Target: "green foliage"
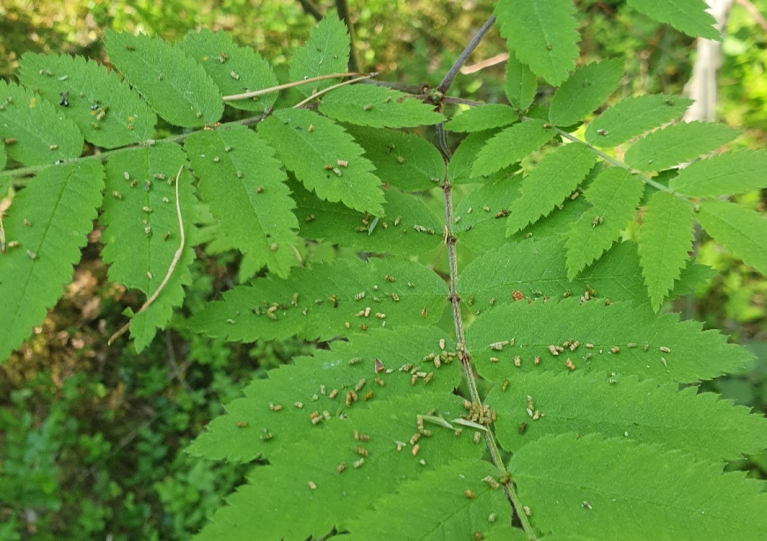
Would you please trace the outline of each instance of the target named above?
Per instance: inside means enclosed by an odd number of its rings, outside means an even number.
[[[688,293],[710,274],[688,260],[693,219],[746,263],[767,274],[765,222],[758,212],[714,198],[759,187],[760,154],[735,153],[703,160],[679,172],[665,170],[715,150],[740,134],[730,127],[702,123],[662,125],[680,116],[689,101],[673,97],[627,99],[589,121],[621,79],[623,62],[617,58],[576,68],[578,19],[572,2],[500,0],[494,9],[513,56],[505,89],[512,105],[479,105],[445,120],[447,97],[427,90],[412,98],[394,89],[346,84],[325,93],[338,80],[324,79],[297,86],[306,99],[267,97],[242,102],[238,108],[265,114],[226,122],[223,96],[273,86],[277,81],[266,62],[220,33],[192,33],[173,46],[157,38],[107,32],[107,52],[130,86],[93,64],[60,58],[28,57],[22,71],[27,88],[3,83],[2,135],[12,165],[34,165],[35,179],[17,184],[4,217],[8,243],[0,257],[3,331],[0,355],[15,348],[55,301],[99,209],[110,280],[141,292],[148,300],[136,311],[126,308],[135,349],[151,348],[156,329],[171,326],[189,336],[206,335],[217,343],[297,338],[311,343],[312,355],[293,356],[292,364],[262,373],[189,449],[194,456],[249,464],[247,480],[202,528],[196,539],[290,539],[393,536],[406,539],[519,538],[518,523],[529,540],[552,534],[561,538],[676,537],[754,538],[764,529],[762,484],[722,471],[723,462],[765,447],[765,420],[689,386],[748,366],[752,353],[699,323],[661,312],[664,299]],[[289,78],[293,83],[346,71],[352,41],[342,21],[326,16],[291,60]],[[239,250],[241,285],[225,282],[223,295],[211,300],[189,289],[196,248],[207,242],[207,251]],[[711,34],[698,0],[653,7],[635,0],[630,5],[686,31]],[[116,150],[81,157],[83,139],[97,144],[89,110],[104,124],[104,147]],[[181,500],[189,491],[168,479],[154,484],[164,501]],[[559,88],[535,105],[537,75]],[[155,114],[168,121],[166,140],[154,142]],[[190,482],[213,489],[205,470],[190,468]],[[644,137],[608,157],[593,146],[615,147],[640,135]],[[444,132],[469,133],[453,152]],[[199,515],[175,526],[180,531],[199,524]],[[96,512],[88,514],[94,531],[103,518]],[[103,162],[108,193],[101,204]],[[148,437],[145,447],[162,445]]]
[[[635,9],[661,22],[669,24],[675,28],[693,37],[699,36],[705,38],[715,40],[721,39],[719,32],[713,26],[715,21],[713,16],[706,12],[707,4],[702,0],[670,0],[662,4],[658,4],[649,0],[628,0],[629,4]]]

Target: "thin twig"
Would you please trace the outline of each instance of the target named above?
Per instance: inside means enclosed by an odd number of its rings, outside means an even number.
[[[323,18],[323,14],[315,4],[310,0],[298,0],[298,1],[306,12],[316,19],[315,20],[319,21]]]
[[[460,69],[479,43],[485,34],[495,22],[496,18],[493,14],[488,20],[479,30],[472,39],[447,73],[436,90],[444,94],[446,93]]]
[[[158,297],[161,292],[166,286],[182,255],[185,243],[185,235],[180,204],[179,190],[180,178],[184,166],[182,165],[177,174],[175,182],[176,211],[179,224],[180,236],[180,242],[179,247],[176,251],[164,278],[153,294],[148,298],[135,315],[142,313],[150,307]],[[132,321],[132,318],[119,330],[110,337],[108,341],[108,347],[118,338],[128,330]]]
[[[472,65],[468,66],[464,66],[460,69],[460,73],[464,75],[472,74],[481,70],[501,63],[506,61],[509,57],[509,53],[501,53],[492,57],[478,62]]]
[[[348,72],[346,73],[339,73],[319,76],[283,84],[268,88],[235,95],[224,96],[223,101],[233,101],[255,97],[283,90],[315,82],[333,78],[340,78],[364,75],[356,72]]]
[[[368,79],[373,78],[379,74],[375,72],[372,72],[367,75],[359,77],[346,81],[333,85],[315,93],[293,106],[293,108],[299,108],[305,105],[314,99],[324,94],[340,87],[344,86]]]
[[[349,33],[350,41],[350,53],[348,67],[349,71],[360,71],[361,64],[358,55],[356,45],[356,35],[353,24],[350,18],[348,4],[347,0],[336,0],[336,9],[339,19],[344,22]]]
[[[754,5],[748,0],[735,0],[735,2],[743,7],[754,19],[764,32],[767,32],[767,21],[764,17]]]

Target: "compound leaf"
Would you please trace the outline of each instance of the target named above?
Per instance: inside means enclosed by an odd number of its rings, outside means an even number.
[[[321,198],[333,202],[340,201],[347,206],[361,212],[369,212],[378,216],[383,214],[382,204],[384,199],[379,180],[373,173],[374,165],[363,156],[364,151],[342,127],[312,111],[300,109],[278,110],[258,125],[259,133],[277,150],[278,156],[289,170],[293,171],[297,179]]]
[[[723,473],[721,464],[697,462],[689,455],[649,445],[638,445],[625,439],[604,439],[596,435],[580,437],[573,432],[557,436],[546,436],[522,447],[509,461],[509,471],[517,486],[520,500],[532,510],[531,522],[538,529],[556,534],[576,531],[587,538],[639,540],[668,538],[689,540],[704,539],[738,540],[760,538],[767,527],[767,518],[762,511],[767,505],[767,498],[759,481],[744,478],[742,472]]]
[[[514,201],[510,206],[506,234],[510,236],[547,215],[577,188],[596,162],[596,156],[586,145],[574,144],[566,144],[545,155],[538,165],[522,180],[520,189],[522,196]]]
[[[219,220],[221,231],[240,251],[251,256],[254,265],[259,268],[265,265],[279,276],[286,277],[290,271],[290,267],[298,263],[294,250],[299,243],[297,233],[298,223],[292,211],[296,206],[285,183],[287,177],[280,164],[274,157],[274,150],[263,142],[254,132],[243,126],[236,125],[193,134],[185,141],[185,149],[196,175],[200,178],[199,188],[203,199],[209,202],[212,215]]]
[[[347,130],[364,150],[366,158],[370,160],[375,167],[377,176],[385,183],[405,191],[423,191],[431,189],[441,182],[445,174],[445,164],[442,156],[435,146],[423,138],[413,134],[392,130],[385,130],[354,126],[349,126]]]
[[[301,47],[294,51],[290,68],[290,81],[296,81],[326,75],[346,72],[350,53],[350,40],[345,24],[334,15],[324,17],[312,30],[309,40]],[[299,91],[308,97],[320,90],[324,89],[337,82],[332,78],[303,85],[298,87]]]
[[[532,119],[511,126],[492,137],[478,153],[472,169],[471,176],[476,177],[482,175],[488,175],[515,163],[521,160],[553,138],[556,132],[547,126],[543,120]]]
[[[741,134],[739,130],[720,124],[701,122],[680,122],[649,134],[632,145],[625,154],[625,163],[634,168],[644,171],[659,171],[696,158],[703,154],[710,152],[733,140]]]
[[[107,30],[105,46],[111,62],[119,69],[127,81],[144,96],[147,101],[160,116],[172,124],[183,127],[199,127],[217,122],[221,117],[225,108],[218,88],[202,66],[186,55],[181,46],[175,47],[157,37],[153,38],[142,34],[136,36]]]
[[[621,232],[633,216],[641,198],[644,186],[640,180],[626,170],[614,166],[603,171],[584,193],[587,200],[592,204],[592,208],[584,213],[567,233],[567,256],[568,278],[573,279],[577,273],[596,259],[617,240]]]
[[[467,331],[467,345],[479,372],[490,380],[499,381],[516,371],[522,373],[549,370],[559,372],[571,370],[591,372],[606,377],[614,371],[617,377],[635,375],[641,378],[689,383],[742,369],[753,357],[746,349],[726,342],[726,338],[715,331],[701,332],[702,324],[692,321],[680,322],[677,314],[654,315],[646,306],[635,307],[625,302],[606,304],[599,298],[580,304],[576,298],[556,303],[535,301],[530,304],[523,300],[495,308],[480,315]],[[518,355],[520,367],[513,361]],[[504,343],[514,337],[514,344]],[[539,357],[539,365],[534,362],[535,356]]]
[[[718,30],[713,26],[716,22],[713,16],[706,11],[708,7],[704,0],[670,0],[660,3],[650,0],[628,0],[628,4],[638,11],[660,22],[669,24],[678,30],[692,37],[701,37],[718,41],[722,39]]]
[[[197,331],[213,337],[224,337],[228,340],[250,342],[260,339],[277,339],[295,336],[322,340],[364,332],[369,329],[431,323],[438,321],[446,305],[447,288],[442,280],[428,268],[412,262],[389,258],[380,260],[372,259],[366,263],[355,259],[342,259],[333,264],[318,264],[311,269],[301,268],[294,269],[288,280],[268,278],[254,280],[253,286],[240,286],[224,293],[223,300],[211,303],[193,317],[191,327]]]
[[[259,54],[249,47],[242,47],[235,44],[229,35],[223,31],[213,32],[207,29],[203,29],[198,32],[191,31],[176,45],[202,66],[224,95],[234,95],[274,87],[279,83],[270,65]],[[278,95],[277,92],[247,99],[229,101],[225,102],[234,108],[252,111],[261,111],[273,105]]]
[[[499,104],[489,104],[470,108],[453,117],[450,121],[445,124],[445,129],[455,132],[477,132],[497,128],[504,127],[516,122],[519,118],[518,114],[510,106]]]
[[[700,204],[700,210],[696,216],[702,227],[719,243],[725,246],[729,251],[763,274],[767,274],[767,222],[761,214],[734,203],[723,201],[707,201]]]
[[[20,79],[23,84],[35,89],[52,104],[58,103],[58,114],[63,114],[75,122],[88,142],[104,148],[114,148],[143,141],[152,138],[157,117],[144,100],[113,72],[109,72],[104,66],[77,56],[27,53],[20,60]]]
[[[425,253],[441,244],[443,223],[426,205],[420,197],[402,192],[392,187],[385,189],[384,216],[379,218],[359,213],[340,204],[323,201],[301,187],[297,182],[292,187],[294,198],[298,205],[296,212],[301,225],[301,238],[321,240],[366,252],[385,253],[406,256]]]
[[[651,129],[655,128],[680,117],[694,101],[684,97],[664,95],[660,94],[630,97],[620,101],[589,123],[585,133],[585,138],[589,143],[601,147],[614,147]]]
[[[767,152],[762,151],[741,150],[733,152],[729,152],[696,162],[681,170],[677,176],[670,181],[669,187],[676,192],[692,197],[715,197],[724,195],[737,194],[767,188],[767,181],[764,176],[767,169]]]
[[[549,118],[552,123],[558,126],[569,126],[575,124],[600,106],[604,101],[617,87],[623,75],[623,61],[619,59],[611,59],[592,63],[578,68],[562,84],[557,90],[552,98],[549,113]]]
[[[667,192],[659,191],[652,195],[646,207],[639,233],[639,253],[643,275],[648,289],[653,310],[657,311],[678,278],[689,257],[689,252],[692,248],[694,219],[690,202]]]
[[[533,102],[537,88],[537,77],[531,72],[529,67],[518,60],[513,50],[509,55],[507,62],[505,74],[505,92],[512,106],[521,111],[528,109]]]
[[[405,93],[383,87],[370,85],[353,85],[338,88],[324,96],[318,109],[321,113],[338,121],[363,126],[396,128],[415,127],[440,123],[445,120],[444,116],[434,111],[434,107],[414,98],[410,98]]]
[[[100,221],[105,227],[102,237],[105,246],[102,253],[105,261],[111,264],[108,273],[110,280],[142,291],[148,298],[156,291],[165,277],[180,243],[180,233],[176,207],[175,178],[186,159],[180,147],[171,143],[159,143],[150,147],[133,149],[114,154],[107,163],[107,195],[104,199],[103,212]],[[194,258],[194,252],[190,244],[195,203],[191,175],[185,171],[179,178],[180,205],[186,241],[182,255],[166,285],[149,308],[135,316],[131,323],[131,334],[134,338],[136,350],[140,351],[150,343],[158,327],[163,328],[170,319],[174,309],[182,304],[184,296],[182,285],[192,282],[189,267]]]
[[[598,433],[606,437],[627,438],[641,443],[658,444],[670,450],[677,449],[693,455],[699,460],[721,462],[738,459],[744,454],[756,453],[767,446],[767,420],[762,416],[750,415],[748,408],[736,406],[713,393],[698,393],[697,387],[688,387],[680,391],[677,383],[658,384],[651,380],[638,381],[634,376],[605,378],[588,376],[577,372],[568,374],[544,371],[516,374],[505,392],[497,385],[488,396],[488,403],[498,416],[497,434],[499,442],[505,450],[512,452],[546,435],[574,431],[584,435]],[[526,423],[526,428],[520,433],[520,423]],[[535,410],[541,413],[534,421]]]
[[[500,0],[495,7],[495,14],[501,26],[500,33],[508,42],[508,47],[522,63],[528,65],[531,71],[553,85],[557,85],[567,78],[568,72],[574,68],[579,52],[577,44],[579,40],[575,15],[575,9],[571,0],[541,0],[534,2],[523,0]]]
[[[86,235],[91,231],[102,196],[104,172],[101,164],[92,159],[77,164],[53,166],[43,169],[15,196],[4,220],[5,235],[8,242],[5,253],[0,253],[0,320],[0,359],[4,360],[30,334],[32,327],[44,320],[46,309],[53,306],[61,295],[64,285],[72,279],[72,266],[80,260],[80,248],[86,244]]]
[[[48,164],[78,157],[82,153],[83,138],[75,123],[71,120],[58,112],[52,104],[26,88],[0,80],[0,139],[4,142],[6,154],[26,166]]]

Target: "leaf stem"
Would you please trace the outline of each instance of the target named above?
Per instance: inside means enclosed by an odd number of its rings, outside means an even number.
[[[316,98],[324,94],[340,87],[344,86],[372,78],[379,74],[376,72],[371,72],[371,73],[333,85],[317,92],[293,106],[293,108],[299,108]]]
[[[179,261],[182,256],[185,243],[185,235],[181,210],[179,192],[180,176],[183,170],[184,166],[182,165],[177,173],[175,181],[175,189],[176,209],[179,226],[180,236],[180,241],[179,246],[174,255],[166,274],[158,287],[155,291],[145,302],[134,316],[139,314],[145,311],[153,304],[167,284],[171,277]],[[112,343],[129,329],[132,321],[131,319],[108,339],[108,346],[111,346]]]
[[[436,89],[444,95],[447,91],[463,65],[479,43],[483,37],[494,23],[496,19],[495,15],[492,15],[478,31],[452,66]]]
[[[364,75],[356,72],[347,72],[318,76],[271,87],[264,89],[253,91],[235,95],[224,96],[222,101],[233,101],[255,97],[283,90],[311,83],[328,79],[350,77]]]

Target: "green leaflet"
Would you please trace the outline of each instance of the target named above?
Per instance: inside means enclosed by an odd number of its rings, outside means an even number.
[[[628,0],[628,4],[637,10],[660,22],[669,24],[678,30],[692,37],[699,37],[720,41],[722,37],[717,29],[713,26],[716,22],[713,16],[706,12],[707,6],[705,0],[668,0],[660,3],[652,0]]]
[[[659,171],[696,158],[703,154],[710,152],[733,140],[741,134],[739,130],[720,124],[701,122],[680,122],[649,134],[632,145],[625,154],[625,163],[634,168],[644,171]]]
[[[377,176],[385,183],[405,191],[426,191],[436,186],[443,180],[445,173],[445,161],[435,146],[421,137],[408,133],[392,130],[384,130],[353,126],[348,126],[347,130],[364,150],[366,158],[370,160],[375,167]]]
[[[74,122],[57,112],[55,106],[26,88],[0,80],[0,140],[4,140],[5,150],[8,156],[27,166],[46,164],[79,157],[82,151],[83,137]]]
[[[643,274],[648,289],[653,310],[657,312],[689,258],[689,252],[692,248],[694,219],[690,202],[667,192],[659,191],[652,195],[646,207],[639,233],[639,252]]]
[[[334,398],[324,411],[313,405],[311,393],[302,393],[300,428],[305,435],[303,440],[295,443],[268,426],[243,427],[257,437],[269,434],[273,445],[281,449],[269,456],[269,465],[256,466],[249,475],[249,483],[229,497],[229,506],[219,509],[195,540],[252,540],[255,531],[261,539],[284,539],[288,541],[303,541],[308,538],[321,538],[336,528],[346,531],[355,518],[387,496],[405,488],[406,484],[455,461],[465,464],[478,463],[485,450],[484,445],[474,443],[471,429],[465,428],[459,438],[450,429],[429,425],[432,436],[417,439],[418,448],[408,442],[418,434],[416,415],[435,410],[445,418],[464,412],[461,399],[447,392],[432,392],[419,381],[411,387],[409,373],[378,374],[381,381],[404,380],[411,392],[405,395],[388,396],[389,383],[382,387],[373,383],[374,372],[368,364],[365,376],[366,383],[349,407],[344,408],[346,392]],[[262,401],[260,407],[276,417],[297,406],[286,403],[281,411],[271,412]],[[369,407],[362,407],[368,388],[375,394],[368,399]],[[332,379],[325,382],[326,393],[337,387]],[[315,412],[323,420],[314,425],[310,418]],[[324,367],[315,364],[318,373],[322,373]],[[319,385],[312,392],[321,395]]]
[[[202,66],[218,87],[223,95],[227,96],[274,87],[278,82],[270,64],[251,48],[236,45],[228,34],[222,31],[214,33],[207,29],[203,29],[199,32],[191,31],[176,45]],[[225,102],[235,108],[252,111],[261,111],[273,105],[278,95],[273,93],[243,100]]]
[[[577,371],[571,374],[542,371],[514,375],[506,391],[497,386],[488,395],[488,404],[498,415],[497,434],[499,442],[505,450],[513,452],[546,435],[575,431],[583,435],[598,433],[606,437],[627,438],[636,442],[662,445],[669,450],[677,449],[695,456],[698,460],[720,462],[738,459],[744,454],[757,453],[767,446],[767,421],[763,416],[751,415],[748,408],[736,406],[713,393],[698,394],[697,387],[688,387],[680,391],[677,383],[658,384],[651,380],[640,381],[634,376],[608,379],[591,377]],[[521,423],[527,424],[520,432]]]
[[[448,177],[452,185],[472,183],[485,182],[487,179],[472,177],[471,172],[478,153],[490,138],[499,133],[499,130],[487,130],[489,131],[471,133],[462,140],[453,154],[448,164]]]
[[[512,180],[503,178],[493,182],[489,182],[474,190],[466,197],[460,201],[454,210],[454,220],[453,231],[461,241],[461,245],[469,248],[472,252],[479,254],[506,243],[505,232],[505,218],[508,214],[508,208],[515,199],[519,197],[518,189]]]
[[[634,214],[643,192],[643,184],[638,178],[627,171],[616,167],[611,167],[602,172],[584,194],[587,200],[592,204],[592,208],[584,213],[567,233],[567,256],[568,278],[571,279],[586,266],[591,264],[597,258],[617,240],[620,234]]]
[[[505,92],[512,106],[521,111],[526,110],[533,102],[537,88],[537,78],[530,70],[528,66],[520,62],[513,51],[510,51],[505,73]]]
[[[620,101],[589,123],[585,133],[585,138],[589,143],[601,147],[614,147],[636,136],[680,117],[693,102],[693,100],[678,96],[661,95],[632,96]]]
[[[555,131],[546,127],[546,123],[541,120],[534,119],[519,123],[505,129],[490,139],[487,143],[479,152],[474,163],[471,174],[472,177],[488,175],[515,163],[522,159],[539,148],[555,136]]]
[[[378,216],[383,214],[382,204],[384,199],[379,180],[373,173],[374,165],[363,156],[364,151],[343,128],[328,119],[308,110],[298,109],[278,110],[258,125],[258,131],[276,151],[283,162],[307,188],[315,192],[319,198],[334,202],[340,201],[347,206],[361,212],[369,212]]]
[[[559,204],[574,191],[596,163],[597,157],[586,145],[576,144],[566,144],[546,154],[540,162],[522,181],[520,189],[522,196],[514,201],[509,207],[510,215],[507,221],[506,235],[510,236],[547,215]]]
[[[5,167],[7,159],[7,156],[4,143],[0,142],[0,171],[2,171]],[[5,189],[4,184],[0,184],[0,194],[4,193]],[[4,180],[0,180],[0,182],[4,182]]]
[[[406,256],[422,254],[440,245],[443,241],[442,233],[443,221],[428,208],[420,197],[402,192],[392,187],[385,189],[384,216],[379,218],[357,212],[339,204],[323,201],[307,191],[297,183],[292,183],[293,199],[299,204],[296,212],[301,228],[301,238],[320,240],[366,252],[383,253]]]
[[[511,508],[503,491],[497,481],[498,471],[490,462],[482,461],[452,462],[436,471],[426,472],[415,481],[405,482],[396,494],[389,494],[377,501],[375,509],[368,510],[349,523],[350,541],[379,540],[383,537],[400,540],[475,539],[484,539],[483,535],[497,521],[511,530]],[[413,509],[414,505],[418,507],[417,516]],[[410,516],[412,520],[403,519]]]
[[[733,152],[729,152],[696,162],[681,170],[677,176],[670,181],[669,186],[673,191],[692,197],[715,197],[723,195],[738,194],[760,189],[767,188],[767,182],[764,175],[767,170],[767,152],[762,151],[740,150]]]
[[[521,448],[510,460],[509,469],[523,504],[532,508],[531,522],[536,529],[561,535],[575,532],[588,538],[632,540],[663,539],[695,540],[700,539],[734,540],[759,539],[767,529],[767,516],[763,513],[767,500],[759,481],[746,479],[741,472],[722,474],[722,465],[695,461],[691,456],[649,445],[637,445],[624,439],[604,439],[595,435],[581,437],[573,432],[554,437],[547,436]]]
[[[696,216],[702,227],[719,243],[725,246],[729,251],[763,274],[767,274],[767,222],[761,214],[736,204],[724,201],[708,201],[700,204],[700,210]]]
[[[350,41],[345,24],[334,15],[330,15],[325,17],[312,29],[309,40],[301,47],[294,51],[290,68],[290,81],[298,81],[319,76],[346,72],[349,59]],[[328,79],[297,87],[299,91],[308,97],[319,91],[336,83],[335,79]]]
[[[180,243],[174,180],[181,166],[186,164],[186,159],[180,147],[171,143],[159,143],[147,148],[138,148],[114,154],[107,163],[106,192],[100,223],[106,227],[101,237],[105,245],[102,254],[105,262],[110,263],[109,274],[110,280],[142,291],[148,298],[156,291],[165,277]],[[195,256],[190,244],[196,199],[193,194],[192,179],[188,172],[182,172],[180,179],[180,204],[186,239],[184,251],[169,280],[153,304],[144,312],[136,315],[131,322],[131,335],[135,340],[136,351],[140,351],[150,343],[158,327],[164,328],[176,307],[182,304],[184,296],[182,285],[190,283],[191,277],[188,268]]]
[[[54,306],[72,275],[72,266],[80,260],[80,248],[86,244],[86,236],[92,229],[103,186],[103,170],[101,164],[93,159],[75,164],[44,168],[15,197],[3,221],[7,242],[19,242],[17,247],[7,246],[5,253],[0,253],[0,318],[0,360],[5,360],[13,349],[17,348],[30,333],[33,326],[39,324],[45,316],[47,308]]]
[[[417,99],[409,98],[407,94],[399,91],[372,85],[354,85],[341,87],[332,91],[323,97],[319,107],[321,113],[340,122],[346,122],[357,125],[376,127],[401,128],[435,124],[445,121],[445,117],[434,111],[434,106],[425,103]]]
[[[528,65],[531,71],[553,85],[558,85],[567,78],[568,72],[575,67],[575,60],[579,54],[577,43],[579,39],[573,3],[569,0],[543,0],[532,2],[525,0],[500,0],[496,4],[494,12],[501,26],[500,33],[508,42],[509,50],[515,52],[517,58],[524,64]]]
[[[301,442],[311,437],[310,414],[314,411],[354,412],[368,408],[378,401],[418,394],[422,391],[450,394],[460,382],[460,364],[457,359],[455,343],[443,332],[435,328],[404,326],[396,333],[381,328],[355,337],[351,342],[334,341],[331,350],[316,350],[312,357],[296,357],[293,364],[269,371],[269,379],[254,379],[244,390],[244,396],[227,405],[226,414],[214,419],[188,449],[193,455],[215,460],[248,462],[260,457],[269,458],[280,451],[280,441]],[[408,363],[418,370],[433,374],[426,386],[419,377],[415,385],[411,384],[411,369],[399,370]],[[356,401],[350,396],[351,405],[344,407],[347,393],[353,390],[357,395]],[[437,368],[432,360],[421,361],[432,354],[442,358]],[[386,370],[375,373],[375,359],[380,360]],[[265,426],[277,439],[263,439]],[[374,391],[373,401],[363,399],[368,391]],[[413,420],[406,425],[411,429],[415,422],[415,414],[424,412],[413,412]],[[440,350],[440,340],[445,340],[446,351]],[[323,419],[317,429],[324,427],[327,420]],[[282,406],[276,412],[273,406]]]
[[[185,141],[185,150],[195,172],[200,179],[199,187],[202,197],[210,203],[211,214],[220,221],[222,233],[244,254],[250,254],[256,267],[268,266],[271,271],[282,277],[287,277],[291,267],[299,263],[294,251],[299,242],[296,232],[298,223],[292,211],[296,206],[285,183],[287,176],[281,168],[281,163],[274,158],[274,150],[264,143],[254,132],[243,126],[234,125],[213,131],[198,132],[192,135]]]
[[[104,66],[77,56],[40,54],[25,54],[20,61],[20,81],[27,86],[35,89],[52,104],[58,104],[58,112],[68,117],[76,123],[86,140],[97,146],[110,149],[147,140],[153,136],[157,117],[145,101],[113,72],[109,72]]]
[[[295,268],[287,280],[268,278],[254,280],[253,286],[241,286],[224,293],[222,301],[210,303],[191,320],[191,329],[213,337],[224,337],[231,341],[248,342],[297,336],[313,339],[327,340],[339,336],[346,336],[378,328],[392,328],[404,325],[426,325],[438,321],[447,304],[447,288],[439,276],[424,266],[407,261],[389,258],[380,260],[372,259],[366,263],[355,259],[342,259],[333,264],[318,264],[310,268]]]
[[[456,132],[477,132],[507,126],[518,121],[519,117],[517,113],[513,109],[508,106],[500,104],[489,104],[467,109],[455,116],[444,125],[446,130]]]
[[[742,347],[726,343],[726,338],[715,331],[701,332],[702,324],[692,321],[680,322],[677,314],[654,315],[645,307],[633,307],[628,303],[615,303],[608,305],[598,298],[582,304],[575,298],[555,304],[537,300],[529,304],[525,300],[498,307],[479,316],[467,331],[467,346],[479,372],[489,380],[500,381],[514,372],[568,371],[567,360],[571,361],[576,371],[592,372],[606,378],[613,371],[618,378],[635,374],[641,378],[688,383],[743,369],[753,356]],[[512,338],[516,339],[514,345],[501,345]],[[520,356],[520,367],[516,367],[513,359]],[[533,362],[536,356],[541,357],[538,366]],[[550,347],[563,349],[553,354]]]
[[[219,90],[211,78],[204,69],[185,53],[180,46],[173,46],[159,38],[154,38],[141,34],[136,36],[107,30],[105,47],[111,61],[120,71],[131,85],[136,88],[159,115],[172,124],[183,127],[199,127],[216,122],[221,118],[224,108]]]
[[[549,112],[549,119],[555,126],[570,126],[577,123],[590,113],[599,107],[604,101],[617,87],[623,75],[623,59],[611,59],[592,63],[578,68],[565,80],[555,93],[551,101]]]

